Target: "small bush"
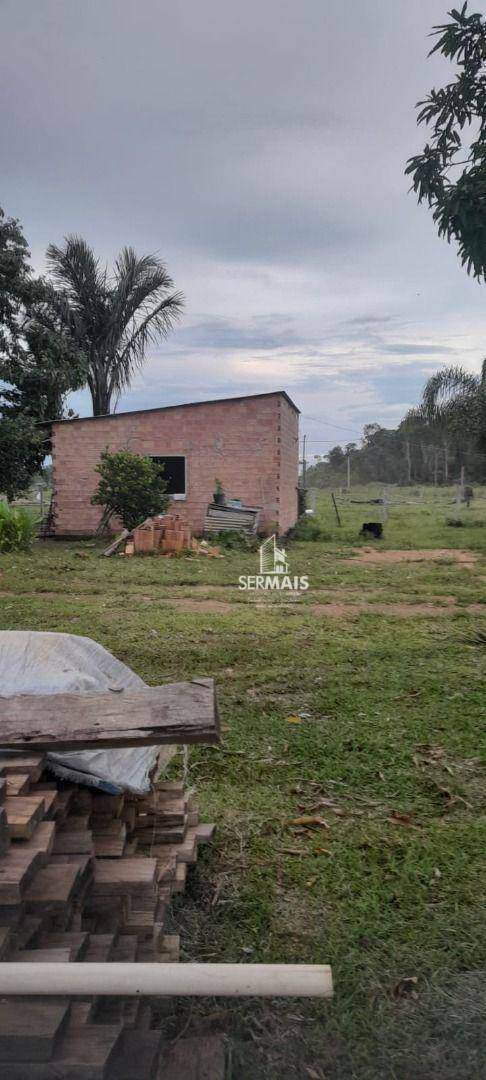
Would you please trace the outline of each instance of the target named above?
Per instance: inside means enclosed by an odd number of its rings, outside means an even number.
[[[10,507],[7,503],[0,502],[0,552],[5,553],[14,551],[29,550],[35,535],[36,527],[36,521],[27,509]]]
[[[298,520],[293,530],[289,531],[289,539],[314,542],[315,541],[329,541],[331,538],[330,533],[321,526],[317,520],[310,516],[305,515]]]
[[[240,530],[225,530],[207,537],[211,544],[227,550],[239,550],[243,551],[256,550],[260,544],[260,540],[256,537]]]
[[[118,515],[126,529],[132,530],[147,518],[164,512],[169,501],[166,491],[166,484],[163,478],[161,466],[148,457],[137,454],[127,449],[111,453],[106,449],[101,455],[96,471],[100,477],[97,489],[91,500],[92,504],[104,507],[105,522],[113,515]]]

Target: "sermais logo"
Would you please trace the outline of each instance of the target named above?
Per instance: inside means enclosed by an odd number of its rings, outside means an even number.
[[[259,550],[260,573],[255,575],[241,575],[238,580],[238,586],[240,590],[304,591],[309,588],[308,576],[291,576],[289,572],[289,565],[285,549],[277,547],[276,537],[274,533],[262,543]]]

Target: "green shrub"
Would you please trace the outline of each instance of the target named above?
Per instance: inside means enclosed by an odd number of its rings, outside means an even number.
[[[100,477],[97,489],[90,502],[95,505],[101,505],[104,509],[104,519],[106,523],[112,515],[117,515],[121,520],[125,528],[131,530],[148,518],[164,512],[169,502],[161,466],[148,457],[137,454],[127,449],[111,453],[106,449],[101,455],[96,471]]]
[[[227,550],[240,550],[244,551],[257,549],[260,543],[259,538],[239,530],[225,530],[215,534],[208,535],[207,538],[212,546],[215,545]]]
[[[289,532],[289,538],[293,540],[306,541],[330,541],[331,535],[327,530],[323,528],[317,520],[311,516],[303,515],[297,522],[294,528]]]
[[[0,502],[0,552],[4,553],[29,549],[34,538],[37,522],[27,509],[10,507],[7,503]]]

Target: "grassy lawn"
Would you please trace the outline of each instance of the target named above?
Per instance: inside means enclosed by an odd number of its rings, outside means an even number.
[[[184,958],[208,961],[331,962],[336,985],[333,1002],[182,1003],[171,1024],[196,1031],[202,1011],[228,1033],[233,1080],[297,1078],[316,1080],[439,1080],[486,1077],[484,1023],[486,997],[485,846],[486,492],[460,513],[464,528],[445,524],[455,513],[452,489],[421,498],[408,489],[395,489],[383,540],[374,550],[449,549],[441,561],[360,562],[360,522],[382,518],[378,506],[341,504],[343,523],[339,530],[328,495],[320,495],[317,515],[325,539],[289,545],[291,573],[309,575],[310,589],[298,601],[283,603],[274,594],[255,605],[237,587],[238,575],[257,573],[256,555],[233,551],[223,558],[101,558],[92,544],[38,543],[31,555],[2,556],[0,563],[1,628],[71,631],[94,637],[151,683],[205,674],[217,679],[224,728],[222,747],[191,749],[186,767],[205,819],[218,822],[217,840],[202,855],[173,919],[183,936]],[[475,553],[477,561],[462,563],[452,557],[460,549]],[[380,493],[362,489],[351,496],[364,499]]]

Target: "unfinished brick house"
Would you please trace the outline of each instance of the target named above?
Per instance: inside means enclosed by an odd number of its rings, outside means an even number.
[[[298,449],[299,445],[298,423],[299,411],[285,391],[268,393],[135,411],[107,416],[57,421],[52,426],[53,488],[53,534],[57,537],[80,537],[94,534],[101,516],[101,509],[90,504],[98,479],[95,468],[103,449],[117,450],[124,447],[162,462],[173,509],[189,524],[196,535],[203,532],[207,507],[212,501],[216,477],[220,480],[228,498],[241,500],[244,505],[261,507],[258,522],[258,531],[285,533],[297,520]]]

